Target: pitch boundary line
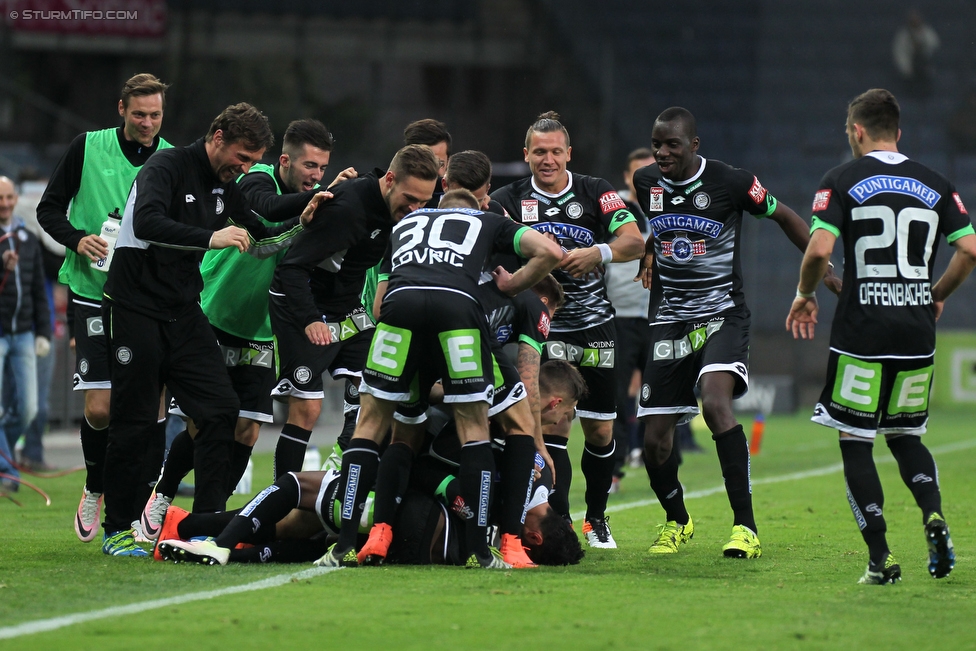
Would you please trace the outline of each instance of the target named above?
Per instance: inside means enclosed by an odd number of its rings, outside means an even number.
[[[314,567],[299,572],[273,576],[251,583],[136,603],[93,611],[62,616],[0,628],[0,639],[8,639],[55,630],[73,625],[112,617],[139,613],[159,608],[281,586],[290,582],[320,576],[342,568],[324,568]],[[752,480],[753,485],[775,484],[831,474],[842,471],[842,464],[833,464],[819,468]],[[968,449],[976,447],[976,438],[931,448],[932,453],[939,454]],[[606,512],[611,513],[658,504],[658,499],[646,499],[609,506]],[[685,499],[702,498],[725,492],[724,484],[716,487],[685,493]],[[895,459],[888,457],[876,460],[877,464],[891,463]],[[584,517],[585,511],[571,515],[575,520]]]

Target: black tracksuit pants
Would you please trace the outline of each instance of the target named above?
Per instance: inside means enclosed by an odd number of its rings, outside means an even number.
[[[225,510],[235,426],[240,407],[212,329],[198,304],[191,305],[174,320],[161,320],[130,310],[106,298],[103,302],[103,320],[108,341],[112,385],[110,421],[104,480],[105,510],[104,529],[109,534],[129,528],[132,521],[138,519],[143,507],[138,497],[141,462],[157,421],[161,388],[166,385],[182,409],[198,425],[194,461],[195,481],[194,512],[215,512]]]

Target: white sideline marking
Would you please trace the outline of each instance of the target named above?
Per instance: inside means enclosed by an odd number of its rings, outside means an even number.
[[[54,630],[76,624],[117,616],[133,614],[164,607],[280,586],[295,580],[301,580],[328,573],[340,568],[324,568],[314,567],[297,573],[278,575],[247,584],[200,592],[80,613],[0,628],[0,639],[7,639]],[[752,480],[753,485],[771,484],[793,481],[835,473],[842,471],[842,463],[789,474]],[[976,447],[976,439],[971,439],[929,449],[936,454],[946,453]],[[647,499],[613,505],[606,509],[608,513],[616,512],[660,503],[656,499]],[[685,493],[685,499],[701,498],[724,492],[725,488],[721,486]],[[877,459],[875,463],[889,463],[895,460],[890,457]],[[572,514],[573,520],[585,517],[585,512]]]
[[[843,465],[839,463],[814,469],[765,478],[752,479],[751,484],[756,485],[772,484],[793,481],[836,473],[843,471]],[[976,447],[976,439],[971,439],[929,448],[933,454],[942,454]],[[652,505],[659,504],[659,499],[653,498],[611,505],[606,509],[606,513],[612,513]],[[686,500],[706,497],[725,492],[725,484],[714,487],[690,492],[683,494]],[[878,464],[894,463],[894,458],[889,456],[874,460]],[[570,515],[574,521],[585,517],[585,510]]]
[[[296,580],[306,579],[328,573],[343,568],[330,568],[314,567],[297,573],[274,576],[251,583],[208,591],[191,593],[183,595],[114,607],[93,611],[34,621],[8,627],[0,628],[0,639],[8,639],[26,635],[50,631],[72,625],[106,618],[139,613],[144,611],[229,595],[265,589],[280,586]]]

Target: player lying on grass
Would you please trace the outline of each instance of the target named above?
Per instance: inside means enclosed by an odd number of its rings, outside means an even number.
[[[240,511],[205,515],[192,514],[172,505],[167,512],[155,554],[156,559],[215,564],[231,562],[307,562],[319,557],[338,533],[341,501],[337,499],[340,486],[336,455],[326,461],[326,471],[289,473],[265,489]],[[449,465],[427,453],[416,463],[393,526],[394,537],[385,561],[389,563],[428,564],[463,564],[468,557],[461,515],[467,507],[459,494],[459,482]],[[538,456],[539,467],[520,534],[534,563],[560,565],[577,563],[584,553],[570,525],[547,505],[552,483],[551,471]],[[543,427],[552,427],[572,416],[577,400],[543,389]],[[372,524],[372,494],[360,522],[360,539]],[[441,441],[447,441],[452,427],[440,420]],[[188,540],[216,534],[215,540]],[[254,545],[249,548],[235,549],[239,543]]]

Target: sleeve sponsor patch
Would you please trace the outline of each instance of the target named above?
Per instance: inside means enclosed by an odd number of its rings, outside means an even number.
[[[749,195],[757,205],[761,205],[765,199],[767,193],[766,189],[762,186],[757,177],[754,176],[754,181],[748,192]]]
[[[602,213],[607,214],[622,209],[626,209],[626,205],[615,191],[607,192],[600,196],[599,200]]]
[[[550,330],[550,320],[548,315],[544,312],[540,315],[540,319],[537,326],[538,331],[545,337],[548,338]]]
[[[827,189],[823,190],[819,190],[815,195],[812,207],[812,212],[816,213],[826,210],[828,207],[831,195],[831,190]]]
[[[965,215],[969,215],[958,193],[953,193],[953,197],[955,201],[960,212]]]

